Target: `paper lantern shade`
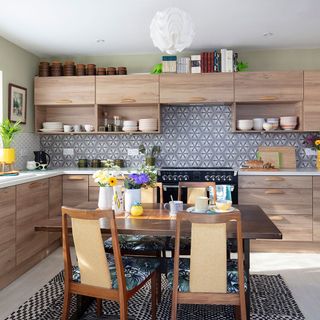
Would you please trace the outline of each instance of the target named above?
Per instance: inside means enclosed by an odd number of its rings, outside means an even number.
[[[152,39],[154,46],[158,48],[163,52],[170,54],[176,54],[177,52],[181,52],[186,48],[190,46],[192,42],[195,35],[193,23],[191,18],[189,14],[177,8],[169,8],[165,10],[156,13],[151,23],[150,28],[150,35]]]

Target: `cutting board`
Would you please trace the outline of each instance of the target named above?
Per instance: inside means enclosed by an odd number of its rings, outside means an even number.
[[[296,167],[296,154],[295,147],[268,147],[260,146],[258,149],[259,152],[278,152],[279,154],[280,168],[287,169],[295,169]]]
[[[280,156],[279,152],[264,152],[258,151],[257,156],[258,159],[263,161],[265,163],[271,163],[274,167],[275,168],[280,168]]]

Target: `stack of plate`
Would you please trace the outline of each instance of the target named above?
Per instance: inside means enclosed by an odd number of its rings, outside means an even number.
[[[157,120],[156,118],[151,118],[147,119],[140,119],[139,122],[139,130],[144,132],[149,131],[157,131],[158,127]]]
[[[87,64],[87,70],[86,68],[87,72],[87,75],[91,76],[92,75],[96,75],[96,65],[94,64]]]
[[[75,66],[74,61],[65,61],[65,63],[63,67],[63,72],[64,76],[74,76],[75,74]]]
[[[40,61],[39,68],[39,77],[46,77],[50,76],[50,66],[49,62],[43,62],[45,61],[41,62]]]
[[[40,131],[45,132],[63,132],[63,123],[61,122],[44,122],[43,125],[43,129],[40,129]]]
[[[51,76],[62,76],[62,63],[58,61],[52,61],[51,68]]]
[[[123,131],[128,132],[134,132],[138,130],[138,128],[137,121],[128,120],[124,120],[123,123]]]

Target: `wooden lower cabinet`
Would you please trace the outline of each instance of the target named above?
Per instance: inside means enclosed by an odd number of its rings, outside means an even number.
[[[36,254],[42,251],[46,251],[48,246],[48,232],[38,232],[34,231],[34,226],[37,221],[48,217],[48,192],[49,183],[48,179],[45,179],[19,185],[16,188],[16,261],[17,265],[21,264]]]
[[[63,205],[68,206],[75,206],[79,204],[79,202],[84,202],[88,201],[88,175],[64,175],[63,178]]]
[[[290,180],[284,177],[283,180],[275,181],[273,185],[278,184],[279,188],[258,188],[259,185],[264,186],[271,181],[265,181],[265,178],[257,177],[255,183],[251,177],[242,176],[239,180],[239,204],[251,204],[260,206],[275,224],[282,233],[283,237],[282,241],[290,241],[309,242],[313,241],[313,203],[312,177],[301,177],[301,184],[292,185],[296,188],[285,188],[285,185],[293,181],[298,182],[299,177],[295,177]],[[255,188],[251,188],[247,186],[255,186]]]
[[[15,223],[16,215],[15,217],[16,207],[16,196],[15,187],[10,187],[6,188],[0,189],[0,221],[1,219],[0,228],[0,276],[2,276],[15,267],[15,240],[16,234],[15,227],[16,229]]]
[[[319,241],[320,243],[320,176],[314,176],[313,179],[313,241]]]
[[[58,176],[49,179],[49,200],[48,198],[49,204],[49,218],[53,218],[56,217],[61,216],[61,209],[63,197],[63,193],[62,182],[63,179],[62,176]],[[57,233],[48,233],[48,237],[49,245],[53,243],[59,239],[61,239],[61,234]]]

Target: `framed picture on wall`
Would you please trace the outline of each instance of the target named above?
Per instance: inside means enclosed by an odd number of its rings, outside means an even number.
[[[21,121],[21,123],[25,124],[26,122],[26,118],[27,96],[27,89],[23,87],[18,86],[14,84],[10,83],[9,86],[9,91],[8,98],[9,96],[8,111],[8,117],[10,121],[14,122]]]

